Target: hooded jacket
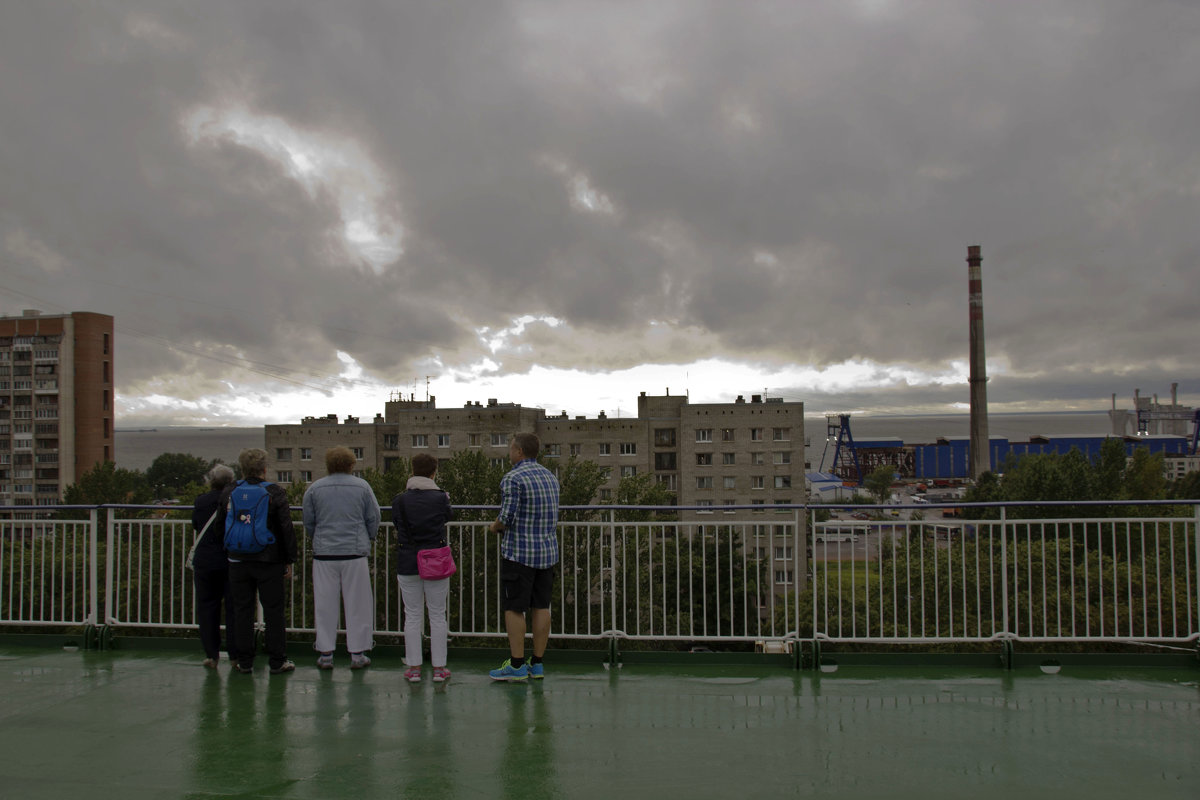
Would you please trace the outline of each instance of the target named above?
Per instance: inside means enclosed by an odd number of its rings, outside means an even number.
[[[448,494],[440,489],[432,479],[413,475],[406,484],[406,491],[396,496],[392,505],[392,517],[398,536],[397,575],[418,575],[417,550],[441,547],[448,545],[446,535],[446,523],[454,518]]]

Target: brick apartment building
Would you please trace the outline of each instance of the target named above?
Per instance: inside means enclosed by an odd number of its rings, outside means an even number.
[[[20,316],[0,317],[0,505],[48,505],[59,501],[66,487],[97,463],[114,459],[113,317],[89,312],[51,315],[28,309]]]
[[[310,482],[324,476],[324,451],[337,444],[352,448],[362,467],[386,470],[394,458],[410,459],[422,451],[445,459],[461,450],[477,450],[505,465],[510,435],[523,430],[538,434],[548,463],[573,456],[611,467],[609,480],[601,487],[597,502],[609,501],[621,477],[649,472],[676,495],[679,505],[771,505],[805,500],[803,404],[753,395],[748,402],[742,397],[731,403],[692,403],[683,395],[639,396],[637,417],[546,416],[545,410],[489,400],[486,405],[474,401],[461,408],[437,408],[436,399],[387,401],[383,414],[364,424],[356,417],[305,418],[300,424],[268,425],[265,430],[269,477],[281,483]]]

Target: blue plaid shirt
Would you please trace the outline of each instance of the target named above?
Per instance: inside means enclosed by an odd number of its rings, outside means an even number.
[[[501,480],[502,501],[498,519],[505,527],[501,542],[501,556],[536,569],[542,569],[555,565],[559,558],[556,532],[559,500],[559,484],[553,473],[532,459],[525,459],[518,462]]]

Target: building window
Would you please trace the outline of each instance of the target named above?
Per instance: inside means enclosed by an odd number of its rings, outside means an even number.
[[[751,441],[763,441],[763,428],[750,428],[750,437]]]
[[[450,448],[450,434],[437,434],[437,444],[438,448]]]
[[[722,453],[722,465],[735,465],[735,453]]]
[[[763,452],[752,452],[750,455],[750,462],[752,466],[760,466],[766,464],[765,455]]]
[[[607,503],[611,502],[612,498],[612,490],[607,488],[601,488],[599,491],[599,498],[602,503]]]
[[[676,430],[673,428],[659,428],[654,430],[654,447],[672,447],[676,446]]]
[[[504,468],[508,466],[508,460],[505,458],[490,458],[489,460],[490,466]]]
[[[598,456],[609,456],[611,453],[610,443],[600,443],[598,446]]]
[[[751,489],[765,489],[765,477],[761,475],[751,476]]]
[[[108,355],[110,351],[110,335],[107,333],[103,333],[103,354]]]
[[[713,463],[713,453],[696,453],[696,462],[697,466],[711,466]]]
[[[713,432],[712,429],[696,429],[696,442],[700,443],[711,442],[713,441],[712,436]]]
[[[775,582],[778,584],[791,584],[791,572],[783,570],[775,570]]]
[[[111,382],[110,367],[110,362],[105,360],[102,364],[102,381],[106,383]]]
[[[783,464],[791,464],[791,451],[778,451],[773,454],[773,463],[778,465]]]
[[[790,428],[785,427],[781,428],[773,428],[773,441],[788,441],[790,438]]]
[[[711,476],[702,476],[696,478],[696,489],[713,489],[713,480]]]
[[[569,457],[579,457],[581,454],[581,444],[569,444]]]
[[[677,491],[678,485],[678,475],[674,474],[660,474],[656,476],[657,483],[672,492]]]
[[[544,453],[546,457],[561,457],[561,445],[556,443],[551,443],[544,446]]]
[[[276,448],[276,460],[281,461],[288,461],[292,460],[292,448]]]
[[[428,448],[428,434],[411,434],[412,448]]]
[[[477,433],[468,434],[468,447],[477,447],[481,446],[481,435]]]
[[[655,465],[655,469],[661,471],[671,471],[677,469],[677,454],[674,452],[660,452],[654,454]]]
[[[102,394],[102,406],[103,410],[109,410],[110,404],[110,394],[109,390],[104,390]]]
[[[351,449],[352,453],[357,461],[361,461],[364,457],[364,448],[360,447],[353,447],[349,449]]]
[[[299,472],[300,477],[300,481],[307,484],[312,482],[312,472],[307,470],[303,470]]]
[[[725,506],[731,506],[736,505],[737,502],[735,498],[726,498],[721,502]],[[729,514],[736,513],[736,510],[731,508],[724,509],[724,513]]]
[[[494,447],[508,447],[508,437],[502,433],[492,433],[490,436],[490,445]]]
[[[312,460],[312,448],[305,447],[300,449],[300,459],[303,461]]]
[[[774,478],[774,489],[791,489],[791,476],[787,475],[776,475]]]
[[[620,455],[624,456],[631,455],[636,455],[636,443],[632,442],[622,442],[620,445]]]
[[[735,429],[731,428],[724,428],[721,430],[722,442],[731,442],[735,441]]]
[[[636,476],[636,466],[627,465],[621,467],[621,474],[620,472],[622,478],[630,478]]]
[[[384,450],[397,450],[399,447],[399,434],[384,434],[382,446]]]
[[[282,470],[276,472],[276,482],[283,483],[290,483],[292,479],[292,474],[290,470]]]
[[[723,476],[723,488],[728,490],[732,490],[736,488],[736,478],[733,476]]]
[[[696,512],[702,514],[710,514],[712,513],[711,509],[713,505],[713,501],[710,499],[706,500],[698,500],[696,504],[709,510],[701,510]]]
[[[353,476],[360,478],[364,478],[364,471],[362,470],[353,470],[352,472]]]

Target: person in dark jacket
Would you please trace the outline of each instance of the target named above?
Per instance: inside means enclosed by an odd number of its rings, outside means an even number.
[[[267,527],[276,539],[258,554],[229,556],[229,569],[235,609],[235,643],[239,659],[233,664],[238,672],[251,673],[253,668],[255,599],[262,605],[265,627],[265,648],[269,657],[270,673],[275,674],[294,671],[296,665],[286,657],[285,582],[292,578],[292,566],[297,557],[297,545],[286,491],[276,484],[268,483],[266,488],[269,498]],[[225,488],[220,499],[221,508],[227,513],[230,507],[230,497],[241,483],[259,484],[265,482],[267,452],[258,448],[242,450],[238,464],[245,479]],[[224,513],[220,521],[224,530]]]
[[[223,548],[224,518],[220,501],[223,490],[234,481],[234,472],[228,465],[216,464],[206,477],[211,489],[194,500],[192,520],[194,530],[200,537],[196,544],[192,561],[195,590],[196,615],[201,643],[205,653],[204,666],[215,668],[219,662],[221,647],[221,609],[224,602],[226,648],[232,662],[237,661],[234,639],[234,617],[231,585],[229,579],[229,565]]]
[[[417,551],[447,546],[446,523],[453,518],[449,496],[434,483],[438,459],[422,452],[412,458],[413,475],[406,484],[406,491],[393,498],[392,519],[398,534],[397,572],[404,610],[405,659],[407,666],[405,678],[411,682],[420,682],[423,661],[422,642],[424,608],[428,607],[433,673],[434,682],[443,682],[450,677],[447,661],[447,643],[448,633],[447,602],[450,579],[423,580],[418,573]]]

